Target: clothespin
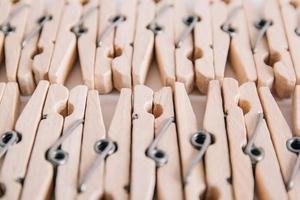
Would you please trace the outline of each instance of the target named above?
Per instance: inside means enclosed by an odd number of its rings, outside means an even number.
[[[94,89],[95,86],[94,81],[95,83],[94,77],[96,54],[96,48],[98,20],[100,20],[99,6],[100,6],[99,0],[89,0],[83,8],[83,13],[82,17],[85,20],[81,20],[81,23],[77,23],[77,26],[73,27],[73,31],[77,32],[78,42],[78,51],[81,68],[82,76],[84,84],[88,86],[89,89]]]
[[[296,162],[299,158],[299,156],[297,160],[297,155],[298,143],[297,139],[293,138],[293,134],[284,117],[274,98],[271,93],[270,89],[267,87],[261,87],[258,89],[260,98],[262,104],[266,119],[270,132],[270,134],[280,167],[282,176],[288,192],[289,199],[300,199],[300,191],[297,189],[300,185],[300,174],[298,173],[294,174],[294,168],[299,166]],[[295,93],[296,95],[299,93]]]
[[[134,85],[140,84],[144,84],[146,80],[148,71],[151,66],[154,48],[155,46],[155,55],[160,73],[161,79],[164,86],[174,86],[175,80],[175,48],[174,21],[173,23],[174,14],[173,1],[167,0],[157,2],[152,0],[144,0],[139,3],[136,31],[134,42],[134,50],[132,64],[132,76]]]
[[[5,188],[1,198],[6,199],[18,199],[20,195],[22,187],[23,182],[26,174],[27,168],[31,154],[37,131],[39,123],[42,117],[42,111],[44,103],[47,93],[49,85],[48,81],[41,81],[38,85],[35,91],[29,100],[22,112],[18,118],[16,123],[14,127],[14,131],[19,134],[18,143],[10,147],[10,148],[6,153],[5,157],[0,173],[0,182],[1,188]]]
[[[214,59],[213,50],[213,43],[212,18],[212,10],[209,1],[195,1],[195,6],[194,11],[196,15],[200,17],[199,23],[196,23],[194,30],[194,52],[195,70],[196,84],[200,92],[207,94],[209,81],[215,79]]]
[[[114,154],[110,156],[106,159],[105,168],[104,191],[106,199],[112,198],[113,199],[125,199],[129,197],[130,185],[130,160],[131,138],[131,128],[132,98],[132,94],[131,89],[125,88],[121,90],[119,99],[107,136],[110,140],[114,142],[116,146],[116,150]],[[122,167],[122,170],[119,168]]]
[[[246,20],[244,12],[242,8],[242,0],[223,1],[225,0],[213,0],[212,3],[213,44],[214,57],[215,71],[215,78],[219,80],[223,80],[228,54],[229,54],[230,61],[240,83],[251,81],[256,81],[257,78],[256,69],[251,49],[250,41],[248,33],[248,29],[246,24]]]
[[[52,16],[45,14],[45,7],[46,2],[43,0],[33,0],[27,22],[25,28],[24,35],[21,44],[20,56],[19,61],[16,66],[17,74],[17,78],[22,95],[30,95],[33,93],[36,86],[32,70],[32,58],[38,51],[37,44],[40,32],[44,25],[52,20]]]
[[[224,100],[224,105],[226,114],[227,129],[229,141],[230,155],[232,167],[232,178],[233,192],[236,199],[253,199],[255,195],[259,199],[277,199],[288,199],[277,158],[266,122],[263,117],[263,111],[256,89],[255,83],[251,82],[245,83],[239,87],[237,81],[231,78],[225,78],[222,85]],[[271,176],[273,180],[269,180]]]
[[[48,73],[54,49],[55,43],[57,38],[59,27],[60,22],[65,5],[65,1],[61,0],[52,0],[50,4],[47,7],[45,12],[47,16],[51,16],[51,20],[44,24],[40,36],[37,46],[37,50],[36,54],[33,58],[32,65],[32,72],[34,76],[35,82],[39,82],[41,80],[48,80]]]
[[[191,138],[198,135],[198,128],[196,116],[194,112],[188,96],[187,92],[183,83],[176,82],[175,85],[174,96],[176,115],[176,122],[178,133],[178,141],[179,145],[182,171],[182,173],[185,178],[184,195],[186,200],[198,199],[204,196],[205,191],[206,187],[205,178],[205,173],[202,158],[207,149],[210,144],[208,143],[201,147],[201,153],[191,144]],[[199,139],[201,139],[204,145],[204,141],[209,141],[209,138],[206,138],[207,134],[199,134]],[[197,159],[198,158],[191,171],[191,162],[197,155]]]
[[[82,14],[82,6],[80,0],[73,0],[75,1],[70,1],[65,5],[63,13],[61,18],[54,49],[48,74],[49,81],[52,83],[64,83],[67,77],[67,76],[71,69],[76,57],[76,52],[77,36],[72,30],[82,18],[80,18]]]
[[[53,191],[50,193],[58,199],[64,198],[73,199],[77,196],[77,180],[81,147],[81,138],[83,126],[83,121],[85,109],[87,92],[87,86],[78,86],[74,88],[69,92],[63,85],[55,84],[50,86],[43,112],[44,119],[40,123],[36,141],[28,168],[21,199],[28,199],[32,198],[32,191],[35,191],[35,196],[38,200],[47,197],[49,191]],[[55,188],[51,187],[55,180]]]
[[[176,65],[175,68],[176,80],[184,83],[187,91],[191,92],[193,88],[194,76],[193,52],[194,48],[192,36],[192,32],[196,25],[200,21],[200,17],[195,14],[193,8],[195,1],[188,1],[174,0],[175,18],[174,16],[176,22],[175,27],[175,61]]]
[[[293,65],[290,55],[281,17],[279,7],[276,0],[265,0],[259,8],[254,1],[250,0],[243,1],[243,5],[246,15],[248,27],[254,58],[256,65],[258,80],[258,86],[266,86],[270,88],[274,87],[279,97],[289,97],[293,91],[296,81],[295,71]]]
[[[171,198],[172,199],[182,199],[183,195],[181,184],[179,151],[175,126],[174,121],[174,114],[171,88],[167,87],[163,88],[155,93],[148,87],[141,85],[137,85],[134,89],[134,96],[132,132],[132,139],[131,174],[130,195],[130,199],[152,199],[155,195],[154,191],[156,186],[156,197],[159,199]],[[173,177],[171,179],[165,177]]]
[[[177,83],[175,87],[175,96],[176,114],[177,121],[180,147],[183,175],[184,175],[185,191],[185,195],[186,199],[193,199],[205,196],[209,199],[221,198],[228,199],[232,198],[231,184],[227,181],[230,179],[230,162],[228,153],[228,149],[223,111],[221,91],[219,82],[216,80],[209,83],[207,100],[203,123],[203,130],[199,131],[197,127],[197,121],[194,113],[185,90],[181,83]],[[205,162],[205,171],[204,173],[202,160],[204,156]],[[215,157],[221,158],[216,162]],[[222,165],[222,169],[218,167]],[[205,188],[206,190],[206,194],[204,194]],[[183,107],[180,105],[187,105]]]
[[[32,0],[22,0],[17,2],[4,0],[3,5],[9,14],[6,16],[4,21],[1,22],[0,29],[5,38],[4,44],[5,54],[5,62],[7,78],[10,81],[17,81],[17,75],[18,65],[21,53],[21,45],[25,31],[26,23],[29,15],[29,11],[31,7]],[[5,14],[7,12],[4,12],[4,16]]]
[[[91,169],[91,167],[97,158],[98,154],[95,150],[96,147],[95,144],[97,140],[104,139],[106,136],[106,132],[104,123],[100,104],[98,91],[92,90],[88,92],[86,109],[85,114],[85,121],[82,142],[80,167],[78,193],[78,199],[88,199],[92,197],[99,199],[103,196],[104,174],[104,162],[102,162],[98,165]],[[92,172],[88,171],[92,170]]]
[[[121,89],[120,97],[113,116],[108,133],[106,135],[105,127],[103,121],[99,99],[98,92],[96,91],[90,91],[88,97],[83,139],[83,145],[81,157],[81,170],[78,190],[80,191],[78,199],[101,198],[104,193],[105,198],[128,198],[129,194],[128,190],[130,179],[130,159],[131,125],[131,89]],[[121,166],[123,170],[119,170]],[[105,167],[105,175],[104,172],[104,165]]]
[[[294,66],[295,73],[296,79],[297,84],[299,84],[300,78],[300,61],[297,55],[300,50],[300,27],[299,25],[300,21],[299,14],[299,10],[300,2],[297,0],[279,0],[279,6],[281,10],[281,16],[282,18],[286,36],[287,37],[288,45],[291,56]]]
[[[132,46],[135,32],[135,16],[137,4],[137,0],[126,0],[122,1],[118,0],[113,1],[109,0],[101,1],[101,5],[105,5],[100,7],[100,15],[97,42],[95,68],[95,88],[101,93],[107,93],[112,90],[113,86],[119,90],[122,88],[131,88],[131,66],[133,50]]]
[[[206,181],[207,185],[206,198],[211,199],[219,198],[230,199],[233,197],[232,191],[232,187],[229,180],[231,177],[230,162],[228,146],[227,137],[224,118],[223,105],[220,83],[216,80],[214,80],[209,83],[206,107],[203,120],[203,129],[211,134],[211,144],[207,150],[204,157]],[[216,160],[217,157],[221,159]]]
[[[12,145],[16,144],[18,141],[18,137],[17,133],[13,130],[17,117],[18,113],[19,113],[20,99],[19,89],[17,83],[13,82],[8,82],[7,84],[4,83],[0,83],[0,122],[1,120],[0,127],[0,170],[1,168],[1,161],[6,153]]]

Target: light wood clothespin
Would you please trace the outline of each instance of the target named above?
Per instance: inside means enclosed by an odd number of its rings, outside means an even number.
[[[32,72],[34,76],[35,82],[37,82],[41,80],[48,80],[48,73],[50,66],[51,61],[58,32],[61,18],[65,5],[65,1],[63,0],[54,0],[47,6],[46,11],[47,16],[51,16],[51,20],[44,24],[43,28],[41,32],[39,40],[37,46],[37,50],[36,54],[33,58],[32,65]]]
[[[35,139],[39,123],[42,117],[42,111],[44,103],[47,93],[49,85],[48,81],[41,81],[20,115],[17,120],[14,130],[20,135],[20,141],[16,144],[11,147],[7,152],[0,173],[0,180],[1,187],[5,189],[2,199],[18,199],[20,195],[22,187],[22,183],[25,177],[29,160]]]
[[[194,113],[185,90],[181,83],[176,83],[175,92],[176,117],[177,121],[180,147],[181,156],[182,174],[184,175],[185,189],[185,195],[186,199],[197,199],[206,195],[206,199],[214,198],[232,199],[232,189],[228,180],[230,177],[230,162],[228,153],[228,149],[223,111],[221,91],[219,82],[216,80],[209,83],[208,94],[206,108],[204,115],[203,126],[204,130],[199,131],[197,127],[197,121]],[[205,171],[204,171],[201,160],[204,155]],[[218,156],[218,160],[214,159]],[[204,193],[206,189],[206,194]]]
[[[80,181],[85,175],[90,167],[96,159],[98,155],[95,149],[95,142],[100,139],[104,139],[106,136],[106,132],[104,123],[100,104],[98,91],[92,90],[88,92],[86,109],[85,114],[84,132],[83,133],[81,153],[79,177]],[[85,181],[84,185],[79,185],[78,188],[79,192],[78,199],[89,199],[91,198],[95,199],[99,199],[103,196],[104,174],[104,162],[101,162],[94,171],[92,175]]]
[[[223,105],[221,90],[220,84],[218,80],[213,80],[209,82],[208,92],[206,106],[203,122],[203,129],[211,134],[212,140],[211,144],[207,150],[204,157],[206,182],[207,184],[206,198],[211,199],[215,199],[219,198],[230,199],[233,197],[232,191],[232,187],[229,180],[231,177],[230,162],[228,144],[224,118]],[[214,158],[219,158],[217,160]]]
[[[175,80],[175,36],[174,34],[175,28],[173,19],[174,15],[173,0],[166,0],[157,2],[153,0],[144,0],[139,3],[135,38],[134,41],[134,49],[132,65],[132,77],[134,85],[143,84],[145,83],[149,69],[152,63],[152,59],[155,47],[155,55],[160,73],[161,79],[164,86],[174,86]]]
[[[279,0],[279,5],[281,9],[281,16],[283,21],[286,37],[287,35],[288,46],[294,66],[296,81],[297,84],[300,84],[300,60],[298,56],[298,55],[300,51],[300,27],[299,25],[300,21],[299,11],[300,1],[296,0]]]
[[[243,7],[245,11],[254,58],[256,65],[258,80],[258,86],[266,86],[270,88],[274,87],[279,97],[289,97],[293,92],[296,81],[295,72],[288,48],[288,44],[286,38],[278,4],[275,0],[269,0],[263,1],[261,6],[257,6],[253,0],[245,0],[243,3]]]
[[[194,66],[193,62],[194,54],[193,56],[194,50],[193,39],[191,34],[194,29],[196,25],[200,21],[200,17],[195,14],[193,9],[196,1],[190,1],[174,0],[175,17],[175,68],[176,80],[185,84],[185,87],[188,92],[191,92],[193,89],[194,77]]]
[[[73,65],[76,58],[76,54],[77,38],[76,34],[72,31],[75,26],[80,23],[82,12],[82,5],[80,0],[70,0],[65,6],[61,18],[54,49],[48,74],[49,81],[52,83],[64,83],[68,75],[71,70]]]
[[[4,33],[5,38],[4,45],[6,73],[8,81],[17,81],[17,75],[18,65],[21,54],[21,43],[22,43],[26,25],[31,7],[32,0],[22,0],[17,2],[11,1],[3,1],[4,7],[9,13],[4,20],[1,25],[1,31],[3,35]],[[5,16],[5,11],[4,14]]]
[[[68,90],[64,86],[57,84],[52,84],[49,88],[44,107],[41,113],[43,117],[39,125],[35,142],[29,164],[27,170],[25,181],[23,185],[22,195],[20,199],[31,199],[33,198],[32,194],[34,193],[35,199],[44,199],[53,195],[53,188],[51,188],[52,181],[54,170],[52,164],[46,160],[47,151],[51,145],[55,143],[55,141],[60,135],[63,128],[64,119],[63,115],[66,111],[69,94]]]
[[[116,152],[110,156],[106,160],[105,169],[104,190],[106,199],[128,199],[129,195],[130,187],[130,164],[131,134],[131,126],[132,98],[132,94],[131,89],[124,88],[121,91],[118,103],[108,132],[107,137],[114,142],[117,146]],[[119,170],[121,166],[122,170]]]
[[[213,39],[212,22],[211,1],[195,1],[195,6],[194,11],[196,15],[200,17],[200,22],[195,25],[194,32],[194,52],[195,68],[196,84],[198,88],[201,93],[207,93],[209,81],[215,79],[214,59],[213,50]]]
[[[229,54],[230,61],[240,83],[251,81],[255,82],[257,78],[256,69],[251,49],[250,41],[248,33],[248,28],[246,22],[245,14],[242,8],[242,0],[233,0],[229,1],[219,0],[212,0],[212,13],[213,35],[213,48],[214,54],[215,76],[216,80],[223,80],[228,54]]]
[[[9,149],[12,146],[18,142],[18,133],[17,133],[13,131],[16,120],[19,113],[20,102],[20,98],[19,89],[17,83],[13,82],[8,82],[7,84],[3,83],[0,83],[0,122],[1,120],[0,127],[0,171],[1,169],[1,165],[3,158],[5,154]]]
[[[258,199],[288,199],[278,162],[267,125],[263,117],[263,111],[256,89],[255,83],[245,83],[239,87],[237,81],[231,78],[225,78],[223,82],[223,91],[227,125],[227,129],[229,141],[230,154],[232,167],[232,181],[234,197],[237,199],[253,199],[255,195]],[[254,170],[252,173],[252,166]]]
[[[191,162],[195,157],[198,153],[197,149],[192,146],[190,141],[193,134],[198,131],[197,122],[196,116],[194,112],[184,85],[185,84],[177,82],[175,85],[174,96],[176,115],[176,122],[178,133],[178,144],[180,151],[180,155],[182,171],[183,176],[185,176],[190,167]],[[202,161],[199,161],[197,165],[195,165],[193,169],[190,173],[188,181],[184,188],[185,199],[189,200],[202,198],[205,192],[206,187],[205,178],[204,166]]]
[[[68,152],[68,158],[65,163],[57,168],[56,180],[55,185],[55,199],[75,199],[77,195],[78,176],[79,170],[80,159],[81,145],[83,129],[83,122],[85,114],[86,102],[88,88],[82,85],[76,87],[71,90],[69,95],[67,117],[65,117],[64,122],[63,131],[60,143],[62,150]],[[71,134],[71,127],[75,127],[74,128]],[[65,138],[63,141],[62,138],[65,134]],[[79,126],[75,126],[76,123]]]
[[[100,9],[99,23],[96,53],[95,70],[95,88],[101,93],[109,93],[114,87],[119,90],[122,88],[131,88],[131,68],[133,49],[132,44],[133,44],[135,29],[135,18],[137,4],[137,0],[126,0],[122,1],[118,0],[113,1],[109,0],[105,0],[100,2],[104,5]]]
[[[86,17],[82,22],[82,23],[77,25],[78,36],[78,51],[81,68],[82,76],[84,84],[88,86],[89,89],[94,89],[95,85],[94,77],[96,54],[96,48],[98,20],[100,20],[99,8],[101,4],[99,0],[88,0],[83,8],[83,12]]]
[[[89,91],[84,129],[83,142],[81,160],[81,169],[79,185],[79,199],[100,199],[104,193],[106,199],[126,199],[129,195],[128,187],[130,180],[130,158],[131,124],[131,89],[124,88],[121,91],[119,100],[115,110],[114,116],[111,122],[108,134],[106,134],[105,127],[103,121],[99,99],[98,92],[94,91]],[[113,145],[111,149],[107,151],[111,143]]]
[[[293,178],[293,184],[289,184],[297,158],[297,156],[288,146],[293,147],[293,145],[288,145],[289,141],[291,141],[293,135],[291,130],[286,121],[268,87],[262,87],[258,89],[260,98],[263,108],[268,126],[270,131],[270,135],[272,140],[280,167],[282,176],[285,184],[288,191],[288,195],[289,199],[295,199],[295,200],[300,198],[300,192],[298,189],[300,185],[300,174],[298,173],[296,177]],[[296,96],[294,98],[298,99],[297,94],[300,94],[295,92]],[[295,148],[297,148],[297,144],[295,144]],[[294,141],[297,143],[297,140]]]
[[[39,50],[37,46],[38,38],[39,38],[39,34],[44,25],[51,20],[51,16],[46,14],[45,13],[46,2],[43,0],[33,0],[30,8],[30,12],[28,18],[25,28],[24,35],[21,42],[21,49],[19,61],[16,66],[17,70],[17,78],[22,95],[30,95],[33,93],[36,86],[32,70],[32,59]]]
[[[179,151],[175,126],[174,121],[174,114],[171,88],[167,87],[163,88],[155,93],[148,87],[141,85],[137,85],[134,89],[134,104],[133,108],[132,141],[131,172],[130,199],[152,199],[155,195],[154,190],[156,184],[156,195],[158,199],[164,199],[168,198],[173,199],[183,199],[183,193],[181,183]]]

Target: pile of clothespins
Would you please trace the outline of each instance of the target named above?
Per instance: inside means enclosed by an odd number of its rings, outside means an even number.
[[[82,199],[181,200],[214,199],[259,200],[300,200],[300,101],[300,0],[0,0],[0,63],[5,69],[5,81],[0,83],[0,199],[10,200],[59,199],[65,200]],[[98,95],[108,95],[115,89],[119,91],[118,99],[109,128],[104,123],[107,113],[102,111],[105,106]],[[146,83],[150,69],[157,66],[162,87],[156,92]],[[80,65],[82,83],[72,88],[65,85],[73,68]],[[194,96],[204,97],[204,111],[200,120],[191,100],[192,91]],[[280,101],[291,102],[289,117],[281,110]],[[231,78],[225,73],[228,67],[232,68],[234,74]]]

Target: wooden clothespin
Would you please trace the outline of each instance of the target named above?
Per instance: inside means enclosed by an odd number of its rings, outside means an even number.
[[[243,1],[243,5],[246,15],[248,27],[254,58],[256,65],[258,80],[258,86],[266,86],[270,88],[274,87],[279,97],[289,97],[293,92],[296,81],[295,71],[293,65],[288,49],[288,45],[285,34],[278,4],[275,0],[267,0],[263,2],[261,6],[257,6],[254,1],[250,0]]]
[[[81,67],[82,76],[84,84],[88,86],[89,89],[94,89],[95,85],[94,74],[95,68],[96,52],[97,30],[98,24],[98,20],[100,20],[100,16],[99,9],[100,5],[99,0],[88,0],[83,8],[83,16],[87,17],[81,17],[85,19],[81,21],[83,22],[77,24],[77,28],[76,27],[72,30],[74,31],[77,29],[78,45],[78,49],[79,59]]]
[[[64,8],[63,14],[62,14],[55,44],[48,74],[49,81],[52,83],[64,83],[68,75],[71,70],[73,65],[76,58],[76,50],[77,38],[76,34],[72,31],[74,27],[80,23],[83,17],[81,17],[82,13],[82,5],[80,0],[69,0]]]
[[[219,198],[230,199],[233,197],[232,191],[232,187],[229,180],[231,177],[230,162],[228,146],[227,137],[224,118],[223,105],[220,83],[216,80],[214,80],[209,83],[207,99],[203,122],[203,129],[211,134],[212,140],[211,144],[207,150],[204,157],[206,181],[207,185],[206,198],[211,199]],[[217,157],[221,159],[216,160]]]
[[[17,117],[19,113],[20,102],[20,98],[19,89],[17,83],[13,82],[9,82],[6,84],[4,83],[0,83],[0,122],[1,120],[0,127],[0,171],[1,169],[1,164],[4,156],[11,146],[17,143],[18,141],[18,136],[16,132],[12,131],[14,127]]]
[[[193,171],[189,169],[192,161],[199,152],[190,143],[192,135],[198,131],[197,120],[184,85],[183,83],[178,83],[178,81],[175,85],[174,96],[176,115],[176,122],[178,133],[178,140],[179,145],[182,171],[183,176],[186,176],[187,172],[190,171],[188,179],[188,183],[185,183],[184,191],[185,199],[190,200],[195,199],[199,199],[199,197],[203,197],[206,189],[205,176],[203,162],[199,160],[198,164],[193,167]]]
[[[251,49],[250,41],[246,21],[245,14],[242,8],[242,0],[223,1],[225,0],[212,0],[212,13],[213,35],[213,48],[214,54],[215,76],[216,79],[221,80],[223,79],[228,56],[229,56],[231,64],[235,72],[240,83],[251,81],[256,81],[257,78],[256,69]]]
[[[50,86],[43,112],[44,119],[41,122],[39,127],[38,134],[33,151],[27,174],[25,181],[21,199],[28,199],[32,198],[32,191],[35,191],[35,195],[37,199],[41,199],[46,198],[50,191],[52,196],[58,199],[74,199],[77,194],[77,183],[81,146],[81,141],[86,101],[87,91],[87,87],[81,85],[74,88],[69,92],[63,85],[55,84]],[[55,188],[52,188],[52,184],[54,184],[55,179]],[[65,117],[62,115],[68,115]]]
[[[296,79],[296,83],[299,84],[300,82],[300,60],[298,56],[298,55],[300,51],[300,32],[299,19],[300,21],[299,15],[300,1],[296,0],[279,0],[279,5],[281,9],[281,16],[283,21],[286,37],[287,35],[288,46],[294,66],[295,73]]]
[[[215,79],[214,59],[213,50],[213,39],[212,22],[211,1],[195,1],[195,6],[194,11],[196,15],[200,17],[200,22],[195,25],[194,32],[194,52],[195,70],[196,84],[198,88],[201,93],[207,93],[209,81]]]
[[[65,1],[63,0],[54,0],[47,6],[46,10],[46,14],[47,16],[51,16],[51,20],[44,24],[42,31],[41,30],[39,41],[38,39],[37,50],[36,54],[32,59],[32,72],[34,76],[35,82],[39,82],[41,80],[48,80],[48,73],[50,66],[51,61],[58,32],[61,18],[65,5]]]
[[[109,93],[114,87],[119,90],[122,88],[131,88],[131,68],[133,49],[132,44],[133,44],[135,29],[135,17],[137,4],[137,0],[130,0],[118,1],[105,0],[100,3],[104,5],[100,9],[100,14],[98,34],[96,51],[95,72],[95,88],[101,93]]]
[[[205,196],[209,199],[215,199],[217,198],[232,199],[232,189],[228,179],[230,179],[230,162],[228,153],[228,149],[223,111],[221,91],[219,82],[216,80],[209,83],[208,94],[206,108],[204,115],[203,126],[203,130],[199,131],[196,118],[183,85],[180,83],[176,83],[175,90],[175,95],[176,115],[181,156],[182,174],[184,175],[185,189],[185,195],[186,199],[194,199]],[[201,160],[205,153],[205,173],[204,171]],[[216,156],[221,159],[216,160]]]
[[[163,88],[155,93],[148,87],[141,85],[137,85],[134,89],[133,123],[132,126],[132,142],[131,171],[130,199],[152,199],[155,194],[158,199],[164,199],[168,198],[175,199],[183,199],[183,193],[181,185],[179,150],[177,140],[177,135],[174,122],[174,114],[171,88],[167,87]],[[156,195],[155,192],[155,184],[156,186]]]
[[[193,52],[194,48],[192,35],[191,33],[194,29],[196,25],[200,21],[200,17],[195,14],[193,7],[195,1],[190,1],[174,0],[175,17],[175,64],[175,68],[176,80],[185,84],[185,87],[188,92],[191,92],[193,88],[194,78],[194,65],[192,61],[194,57]]]
[[[3,15],[6,15],[4,21],[2,21],[0,28],[3,36],[5,36],[4,47],[5,51],[5,62],[7,78],[10,81],[17,81],[17,75],[18,65],[21,53],[21,45],[25,31],[26,23],[29,15],[29,11],[31,7],[32,0],[22,0],[17,2],[4,0],[2,6],[6,9],[9,14],[4,14],[6,13],[4,10]]]
[[[44,103],[47,93],[49,85],[48,81],[41,81],[20,115],[14,127],[14,131],[19,134],[19,139],[18,143],[14,145],[7,151],[0,173],[0,182],[1,188],[4,188],[4,193],[2,196],[3,199],[18,199],[20,195],[22,187],[23,182],[26,174],[27,168],[31,154],[37,131],[39,123],[42,117],[42,111]]]
[[[88,98],[85,122],[83,140],[81,159],[81,170],[78,189],[80,193],[78,197],[80,199],[86,199],[95,198],[99,199],[103,196],[108,199],[112,198],[113,199],[119,198],[121,199],[128,198],[129,194],[128,188],[130,181],[130,162],[131,128],[131,89],[121,89],[120,97],[108,132],[106,135],[105,127],[103,121],[99,99],[98,92],[96,91],[90,91]]]
[[[277,158],[266,122],[263,117],[263,112],[257,92],[255,84],[254,82],[245,83],[239,87],[237,81],[231,78],[225,78],[223,82],[223,91],[225,110],[226,113],[227,129],[229,141],[230,155],[232,167],[232,181],[234,197],[237,199],[253,199],[255,195],[259,199],[288,199]]]
[[[106,199],[125,199],[129,197],[130,185],[130,164],[131,134],[131,129],[132,97],[132,93],[131,89],[124,88],[121,91],[119,99],[107,136],[110,140],[114,142],[116,146],[116,152],[110,156],[106,159],[105,168],[104,191]],[[122,170],[119,169],[122,167]]]
[[[106,131],[104,123],[100,104],[98,91],[92,90],[88,92],[86,109],[85,114],[84,132],[83,133],[81,153],[79,177],[80,181],[79,180],[78,193],[79,191],[78,199],[88,199],[92,198],[99,199],[103,196],[104,174],[104,162],[102,162],[93,169],[92,173],[89,177],[85,177],[87,173],[90,169],[93,164],[97,158],[98,154],[95,150],[95,144],[97,140],[104,139],[106,136]],[[81,182],[84,178],[83,183]]]
[[[32,59],[39,50],[37,46],[38,38],[39,38],[39,34],[44,25],[51,20],[52,16],[45,14],[46,1],[42,0],[33,0],[31,6],[30,11],[26,25],[24,35],[21,44],[20,57],[16,67],[17,69],[17,78],[22,95],[30,95],[33,93],[36,86],[32,70]]]
[[[297,151],[293,151],[299,149],[298,140],[292,137],[293,136],[292,132],[278,106],[268,87],[261,87],[258,89],[260,98],[262,104],[266,119],[270,132],[270,134],[280,167],[282,176],[288,192],[289,199],[295,199],[295,200],[300,198],[300,191],[297,189],[300,185],[300,174],[298,173],[294,174],[295,165],[298,169],[299,165],[295,162],[299,159],[299,156],[297,160]],[[298,101],[298,92],[296,92],[294,98],[294,106]],[[297,130],[297,124],[294,129]],[[295,132],[295,136],[298,134]]]
[[[175,80],[175,37],[174,33],[175,29],[173,20],[174,16],[173,0],[166,0],[157,2],[152,0],[144,0],[139,3],[137,14],[138,13],[135,37],[134,42],[134,50],[132,64],[132,77],[134,85],[140,84],[144,84],[146,80],[148,71],[152,63],[153,52],[155,47],[155,55],[160,73],[161,79],[164,86],[174,86]]]

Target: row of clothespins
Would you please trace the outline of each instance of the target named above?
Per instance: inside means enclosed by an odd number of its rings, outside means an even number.
[[[5,63],[8,81],[17,81],[23,94],[28,95],[32,93],[38,80],[48,80],[52,83],[64,83],[76,59],[77,49],[81,67],[83,82],[91,89],[96,89],[101,93],[109,93],[113,89],[130,88],[134,85],[145,83],[154,52],[160,73],[162,83],[167,86],[174,86],[175,81],[183,82],[188,92],[192,91],[194,83],[201,92],[206,93],[209,81],[215,79],[219,80],[223,79],[228,57],[240,83],[251,81],[256,82],[260,86],[274,87],[279,97],[290,97],[295,85],[300,82],[300,60],[298,54],[300,53],[299,4],[298,0],[265,0],[261,2],[253,0],[210,0],[204,1],[182,0],[88,0],[83,3],[78,0],[54,0],[46,7],[46,0],[0,0],[0,54],[5,49]]]
[[[174,94],[170,87],[165,87],[154,93],[148,86],[138,85],[131,89],[122,89],[109,129],[105,130],[98,92],[81,85],[70,90],[59,84],[50,84],[46,81],[41,81],[19,116],[17,114],[19,98],[17,83],[0,84],[1,101],[0,106],[0,130],[2,134],[0,144],[0,189],[1,199],[45,199],[51,197],[58,199],[99,199],[103,196],[107,199],[161,199],[245,199],[253,200],[254,196],[260,199],[298,200],[300,196],[299,152],[300,148],[300,86],[296,87],[293,99],[293,116],[295,132],[293,134],[268,87],[257,88],[252,81],[239,86],[235,79],[225,78],[222,85],[215,79],[209,83],[202,131],[198,125],[199,121],[196,116],[183,83],[176,82]]]

